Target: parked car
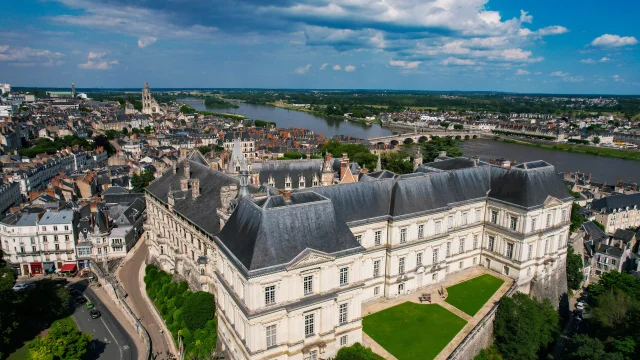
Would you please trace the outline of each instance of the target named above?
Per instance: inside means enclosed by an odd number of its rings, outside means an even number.
[[[580,310],[584,310],[584,304],[583,302],[579,302],[577,303],[576,304],[576,309]]]
[[[87,299],[83,296],[80,296],[76,297],[76,303],[79,304],[86,303],[87,301]]]
[[[16,284],[12,289],[15,291],[21,292],[19,291],[24,291],[30,288],[30,285],[26,283],[19,283],[21,284]]]
[[[92,309],[90,312],[91,317],[92,319],[96,319],[100,317],[101,315],[101,313],[96,309]]]
[[[94,309],[95,307],[95,306],[91,301],[87,301],[85,305],[86,305],[87,309]]]

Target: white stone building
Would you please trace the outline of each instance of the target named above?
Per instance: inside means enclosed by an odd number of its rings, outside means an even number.
[[[151,258],[165,270],[183,276],[193,287],[216,294],[219,339],[229,359],[316,359],[334,357],[339,348],[362,340],[362,304],[413,292],[443,280],[451,273],[476,266],[483,266],[513,278],[521,291],[557,298],[564,289],[558,280],[563,276],[572,199],[552,166],[542,161],[521,164],[511,169],[482,165],[469,159],[449,159],[420,166],[416,173],[382,178],[350,184],[303,189],[285,196],[265,193],[248,195],[262,191],[248,186],[248,170],[240,169],[240,179],[214,171],[196,154],[152,183],[147,189],[148,221],[146,225]]]

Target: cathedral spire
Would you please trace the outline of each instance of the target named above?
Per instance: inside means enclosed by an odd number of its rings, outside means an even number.
[[[240,179],[240,186],[238,190],[237,199],[243,198],[242,197],[250,194],[248,186],[249,184],[249,174],[246,157],[245,159],[244,156],[240,162],[240,169],[239,173]]]

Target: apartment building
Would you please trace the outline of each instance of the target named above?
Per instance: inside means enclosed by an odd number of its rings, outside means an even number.
[[[609,196],[595,200],[587,205],[587,209],[593,213],[597,221],[605,226],[605,232],[609,234],[613,234],[619,229],[637,228],[640,224],[640,213],[638,208],[640,207],[640,192],[633,194],[622,194]]]
[[[536,292],[532,280],[553,288],[564,269],[572,199],[552,165],[542,161],[520,164],[510,169],[451,158],[423,165],[420,173],[382,177],[363,182],[305,189],[278,195],[269,186],[260,189],[249,185],[249,172],[244,168],[234,177],[212,170],[195,155],[161,176],[148,187],[146,197],[149,216],[146,225],[151,260],[166,270],[184,277],[195,288],[216,293],[219,335],[224,353],[231,359],[315,359],[333,357],[340,348],[362,340],[361,304],[387,299],[440,282],[452,273],[480,265],[513,278],[522,292]]]
[[[58,211],[48,211],[41,213],[13,214],[0,221],[0,240],[2,244],[2,249],[7,255],[6,260],[18,270],[20,275],[36,275],[61,269],[66,265],[75,267],[77,259],[76,249],[77,239],[77,218],[73,210],[62,210]]]

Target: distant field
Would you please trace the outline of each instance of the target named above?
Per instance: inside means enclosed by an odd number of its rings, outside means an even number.
[[[473,317],[486,303],[500,287],[504,282],[504,280],[486,274],[446,288],[448,295],[445,301],[455,307]]]
[[[411,302],[406,302],[365,317],[363,321],[363,330],[374,340],[399,360],[412,360],[417,359],[426,360],[435,358],[466,324],[466,321],[437,304],[418,304]]]

